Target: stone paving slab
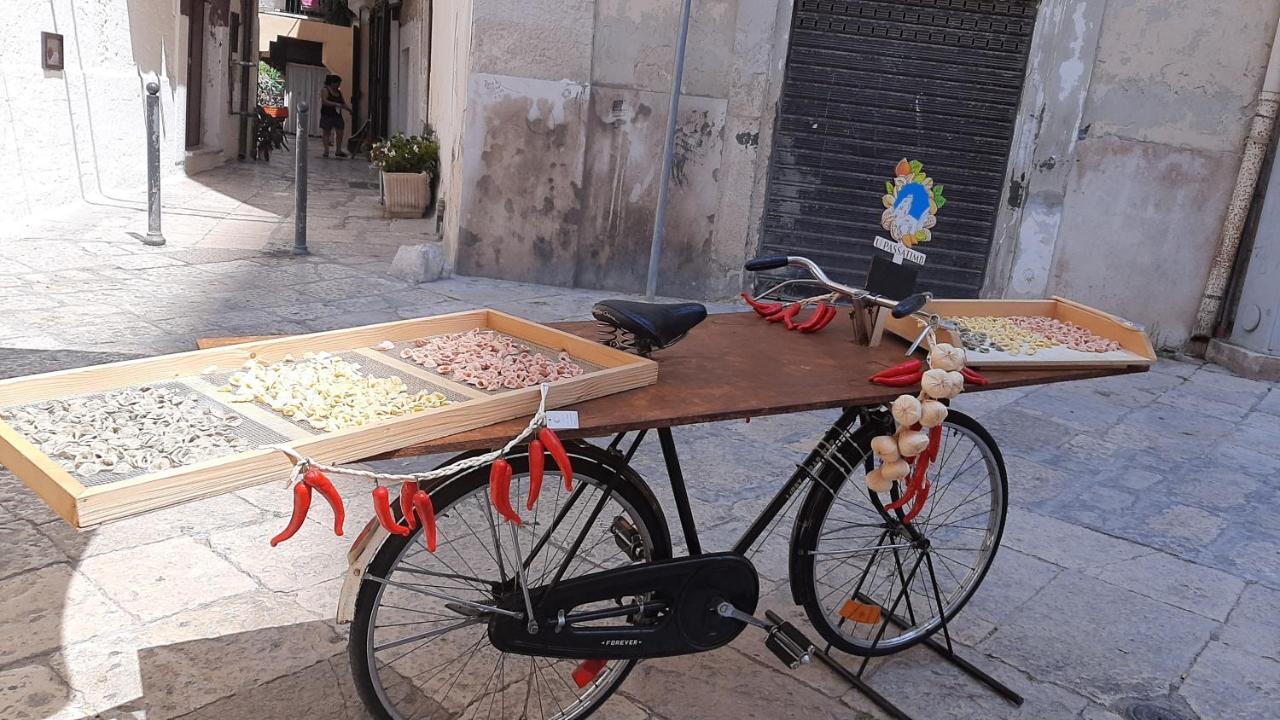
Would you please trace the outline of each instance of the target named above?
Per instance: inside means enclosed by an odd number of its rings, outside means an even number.
[[[978,648],[1040,679],[1075,689],[1103,705],[1128,697],[1148,697],[1167,693],[1176,679],[1189,668],[1217,625],[1213,621],[1106,583],[1072,570],[1057,576],[1032,599],[1015,608],[1010,608],[1000,627]]]

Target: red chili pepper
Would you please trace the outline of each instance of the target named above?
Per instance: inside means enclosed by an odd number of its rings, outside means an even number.
[[[280,533],[270,540],[270,545],[274,547],[296,534],[303,524],[308,514],[312,495],[311,488],[303,482],[295,483],[293,490],[294,498],[293,512],[287,527]]]
[[[903,523],[909,523],[913,521],[922,510],[928,498],[931,487],[931,483],[926,477],[917,495],[915,503],[912,508],[902,520]]]
[[[964,366],[960,371],[966,380],[978,386],[984,386],[989,384],[989,380],[975,370]]]
[[[876,378],[869,380],[873,383],[891,387],[903,387],[913,385],[919,382],[922,378],[922,374],[918,372],[901,375]]]
[[[407,535],[411,532],[409,528],[399,525],[393,516],[390,501],[389,491],[386,487],[378,486],[372,492],[375,515],[382,527],[393,534],[402,535]]]
[[[805,324],[809,327],[801,327],[800,331],[804,333],[812,333],[820,331],[830,324],[833,319],[837,316],[838,312],[837,308],[833,306],[829,306],[825,310],[822,316],[815,321],[812,320]]]
[[[799,311],[800,307],[796,302],[786,306],[779,311],[765,317],[767,321],[772,323],[783,322],[789,319],[793,319]]]
[[[940,449],[942,434],[942,426],[938,425],[930,429],[929,434],[930,443],[927,452],[930,461],[936,460]]]
[[[424,538],[429,552],[435,553],[437,548],[437,527],[436,518],[429,493],[423,490],[416,490],[413,495],[413,505],[422,522]]]
[[[414,496],[419,489],[416,481],[403,481],[399,500],[401,509],[405,524],[411,531],[417,529],[417,522],[414,514],[413,501]]]
[[[510,485],[512,477],[512,468],[505,459],[498,458],[492,465],[490,476],[490,486],[491,500],[500,517],[518,525],[521,523],[521,519],[512,507],[510,499]]]
[[[897,500],[884,506],[885,511],[891,511],[896,510],[906,505],[915,494],[916,490],[913,484],[909,483],[904,492]]]
[[[906,487],[904,494],[895,501],[885,506],[885,510],[896,510],[906,505],[917,493],[923,480],[928,464],[927,451],[916,458],[914,464],[912,473]]]
[[[530,485],[526,507],[530,511],[534,509],[535,504],[539,497],[544,477],[544,468],[545,458],[543,444],[537,439],[530,441],[528,448],[529,456],[529,479]]]
[[[762,302],[755,300],[747,293],[743,292],[741,296],[756,312],[762,316],[769,315],[783,308],[783,303],[772,303]]]
[[[919,359],[912,359],[881,371],[872,376],[873,380],[880,378],[896,376],[922,371],[923,367],[923,361]]]
[[[339,536],[343,535],[345,512],[341,496],[330,480],[320,471],[315,468],[308,468],[304,474],[303,483],[320,493],[329,502],[335,518],[334,533]]]
[[[797,330],[801,324],[795,321],[795,319],[799,314],[801,308],[798,306],[796,310],[788,314],[784,314],[783,321],[785,328],[790,331]]]
[[[815,306],[814,312],[808,319],[803,322],[794,324],[794,328],[788,329],[796,329],[806,333],[812,332],[817,323],[825,317],[828,310],[828,305],[824,302],[818,302]]]
[[[572,491],[572,468],[569,457],[557,435],[548,427],[543,426],[539,431],[539,439],[550,454],[555,462],[564,480],[565,491]]]
[[[589,659],[581,662],[571,675],[575,683],[580,689],[585,687],[595,680],[595,679],[607,664],[607,660],[593,659]]]

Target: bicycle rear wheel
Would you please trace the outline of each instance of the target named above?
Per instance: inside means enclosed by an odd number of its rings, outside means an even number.
[[[834,647],[859,656],[880,656],[900,651],[927,639],[960,612],[984,579],[1001,541],[1007,509],[1007,479],[1002,457],[989,433],[970,417],[952,410],[944,423],[940,453],[927,472],[933,486],[924,510],[910,523],[903,522],[906,509],[884,510],[902,491],[899,483],[884,497],[867,489],[864,476],[873,466],[870,441],[879,431],[866,426],[849,433],[844,419],[832,431],[841,438],[816,473],[818,480],[812,487],[799,514],[793,542],[791,574],[794,592],[815,628]]]
[[[489,499],[488,466],[453,477],[430,493],[438,516],[439,542],[435,555],[425,551],[421,528],[408,537],[390,535],[371,562],[358,596],[348,651],[358,690],[373,717],[398,720],[466,720],[517,717],[533,720],[581,720],[605,703],[637,662],[610,661],[580,684],[573,678],[582,661],[501,653],[489,643],[488,616],[482,612],[423,592],[443,594],[486,606],[498,605],[496,598],[519,590],[513,578],[517,556],[508,525],[499,519]],[[517,533],[533,587],[547,583],[568,556],[565,578],[671,557],[671,539],[660,507],[639,476],[603,450],[582,443],[565,443],[573,462],[575,493],[566,492],[551,464],[536,509],[524,511],[529,482],[527,450],[507,456],[513,468],[512,497],[524,520]],[[555,532],[546,533],[558,516],[564,517]],[[575,552],[573,545],[585,528],[585,540]]]

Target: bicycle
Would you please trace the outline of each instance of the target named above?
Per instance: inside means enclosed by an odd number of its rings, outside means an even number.
[[[488,470],[478,467],[424,486],[440,518],[437,552],[427,553],[419,530],[409,536],[387,535],[361,578],[348,650],[358,690],[370,712],[378,718],[586,718],[604,703],[641,659],[708,651],[730,643],[749,625],[764,629],[766,646],[793,669],[820,652],[800,631],[771,613],[756,618],[760,582],[748,553],[798,503],[788,548],[791,595],[828,646],[866,658],[902,651],[943,631],[981,584],[1001,543],[1007,505],[1007,478],[1001,454],[990,434],[971,418],[951,409],[942,427],[942,444],[929,473],[933,490],[927,509],[912,522],[895,505],[903,486],[895,482],[885,499],[862,481],[873,466],[871,439],[894,429],[887,406],[848,408],[831,426],[729,552],[703,553],[670,428],[657,429],[688,554],[676,559],[665,513],[646,481],[629,465],[648,431],[617,433],[604,448],[581,441],[564,443],[572,460],[572,491],[548,475],[548,486],[518,526],[501,521],[490,502]],[[646,355],[676,342],[706,316],[697,304],[661,305],[605,300],[593,312],[607,330],[605,342]],[[834,282],[809,259],[793,257],[757,259],[746,266],[757,271],[791,265],[809,270],[811,282],[856,302],[871,303],[936,328],[943,320],[921,310],[930,297],[916,294],[900,302]],[[518,498],[528,493],[529,459],[527,446],[506,457],[514,469],[513,489]]]

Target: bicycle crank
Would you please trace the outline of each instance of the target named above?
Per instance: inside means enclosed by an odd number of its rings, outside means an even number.
[[[728,644],[746,627],[740,620],[720,614],[717,608],[726,603],[748,615],[756,609],[759,597],[759,582],[754,566],[740,554],[724,553],[659,561],[589,574],[562,581],[558,585],[529,588],[537,629],[523,619],[524,597],[520,592],[509,593],[497,604],[512,614],[493,614],[488,621],[488,637],[497,650],[516,654],[578,659],[617,660],[660,657],[703,652]]]

